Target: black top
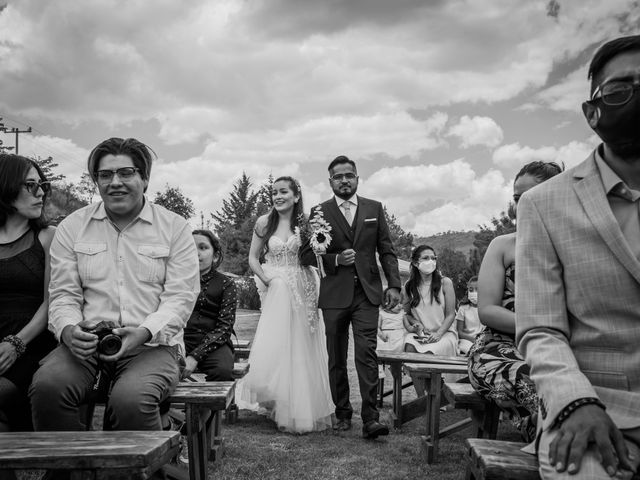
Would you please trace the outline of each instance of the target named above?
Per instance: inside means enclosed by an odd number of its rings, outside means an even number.
[[[199,363],[208,353],[227,343],[232,348],[231,337],[235,320],[236,304],[236,288],[233,280],[214,269],[201,277],[201,290],[192,314],[184,330],[184,336],[187,355],[192,355]]]

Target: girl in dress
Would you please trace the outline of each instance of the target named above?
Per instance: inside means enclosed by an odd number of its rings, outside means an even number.
[[[405,351],[448,356],[455,356],[457,352],[458,337],[454,323],[455,309],[455,293],[452,281],[447,277],[443,277],[437,269],[437,257],[434,249],[426,245],[420,245],[413,250],[411,258],[410,276],[403,289],[405,297],[405,310],[412,333],[405,336]],[[424,379],[413,378],[417,394],[421,396],[425,394]]]
[[[48,317],[49,249],[55,228],[47,226],[44,217],[44,206],[50,187],[38,165],[31,160],[17,155],[0,154],[0,431],[19,430],[31,430],[31,416],[27,391],[39,362],[56,344],[54,337],[47,330]]]
[[[334,409],[329,386],[325,332],[317,305],[319,278],[314,268],[300,266],[298,252],[301,243],[298,222],[303,216],[302,196],[298,182],[290,177],[280,177],[273,182],[272,200],[274,205],[270,213],[259,218],[256,223],[249,254],[249,264],[256,276],[256,281],[261,298],[261,314],[249,358],[251,369],[238,386],[237,403],[242,408],[249,408],[267,415],[274,420],[280,430],[297,433],[323,430],[331,426],[331,415]],[[264,263],[259,262],[264,255]]]
[[[515,296],[514,291],[516,234],[515,232],[495,237],[489,245],[481,263],[478,282],[479,291],[478,302],[479,319],[486,327],[477,337],[469,353],[468,369],[470,382],[478,393],[493,401],[509,415],[515,427],[519,429],[524,440],[528,442],[535,438],[535,426],[537,418],[538,402],[534,384],[529,376],[530,370],[515,344]],[[520,196],[528,190],[563,171],[556,163],[536,161],[525,165],[515,177],[513,197],[516,209]]]
[[[460,303],[456,316],[457,330],[459,338],[458,346],[459,352],[463,355],[467,355],[476,337],[482,331],[483,326],[480,322],[478,314],[477,303],[478,294],[477,291],[477,277],[473,276],[467,283],[467,294]]]

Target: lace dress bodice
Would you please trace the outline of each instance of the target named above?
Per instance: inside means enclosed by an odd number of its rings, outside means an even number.
[[[269,250],[265,255],[265,262],[270,267],[281,267],[299,268],[298,250],[300,246],[300,243],[297,235],[293,234],[288,238],[286,242],[275,236],[271,236],[268,241]]]

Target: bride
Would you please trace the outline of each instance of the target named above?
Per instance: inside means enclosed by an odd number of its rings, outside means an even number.
[[[294,178],[283,176],[274,180],[272,194],[274,209],[257,219],[249,254],[249,264],[255,275],[261,299],[261,314],[250,354],[250,371],[239,384],[236,397],[238,405],[267,415],[274,420],[280,430],[297,433],[323,430],[331,426],[331,415],[334,409],[329,386],[328,366],[324,325],[320,318],[317,303],[319,280],[315,269],[301,266],[298,260],[298,250],[301,244],[297,220],[303,216],[303,203],[299,184]],[[259,261],[264,255],[265,264]]]

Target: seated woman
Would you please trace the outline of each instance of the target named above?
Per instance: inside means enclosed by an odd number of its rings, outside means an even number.
[[[478,393],[493,401],[510,416],[515,427],[519,429],[524,440],[530,442],[535,436],[535,429],[538,407],[538,398],[529,375],[530,369],[515,346],[515,310],[514,306],[515,252],[516,236],[514,232],[494,238],[489,245],[482,261],[478,281],[478,311],[480,320],[485,326],[484,330],[479,334],[469,352],[469,362],[468,367],[470,382]],[[515,177],[513,198],[516,206],[521,195],[531,188],[561,172],[561,168],[557,164],[537,161],[525,165]]]
[[[54,227],[48,227],[44,219],[44,207],[50,187],[38,165],[30,159],[16,155],[0,153],[0,431],[18,431],[31,430],[31,415],[27,392],[40,360],[57,345],[54,336],[47,331],[48,316],[49,249],[54,233]]]
[[[235,320],[236,304],[236,288],[233,280],[216,270],[223,258],[220,242],[216,236],[208,230],[196,230],[192,232],[198,253],[201,282],[201,291],[191,316],[184,330],[184,338],[187,356],[183,377],[187,377],[197,369],[206,374],[206,381],[229,381],[233,379],[234,354],[231,337]]]
[[[405,351],[448,356],[455,356],[457,352],[458,336],[454,323],[455,309],[455,293],[452,281],[447,277],[443,277],[437,269],[437,257],[434,249],[426,245],[420,245],[413,250],[411,258],[410,276],[403,289],[406,318],[409,324],[409,329],[413,332],[405,336]],[[413,378],[414,385],[419,396],[425,395],[424,379]]]

